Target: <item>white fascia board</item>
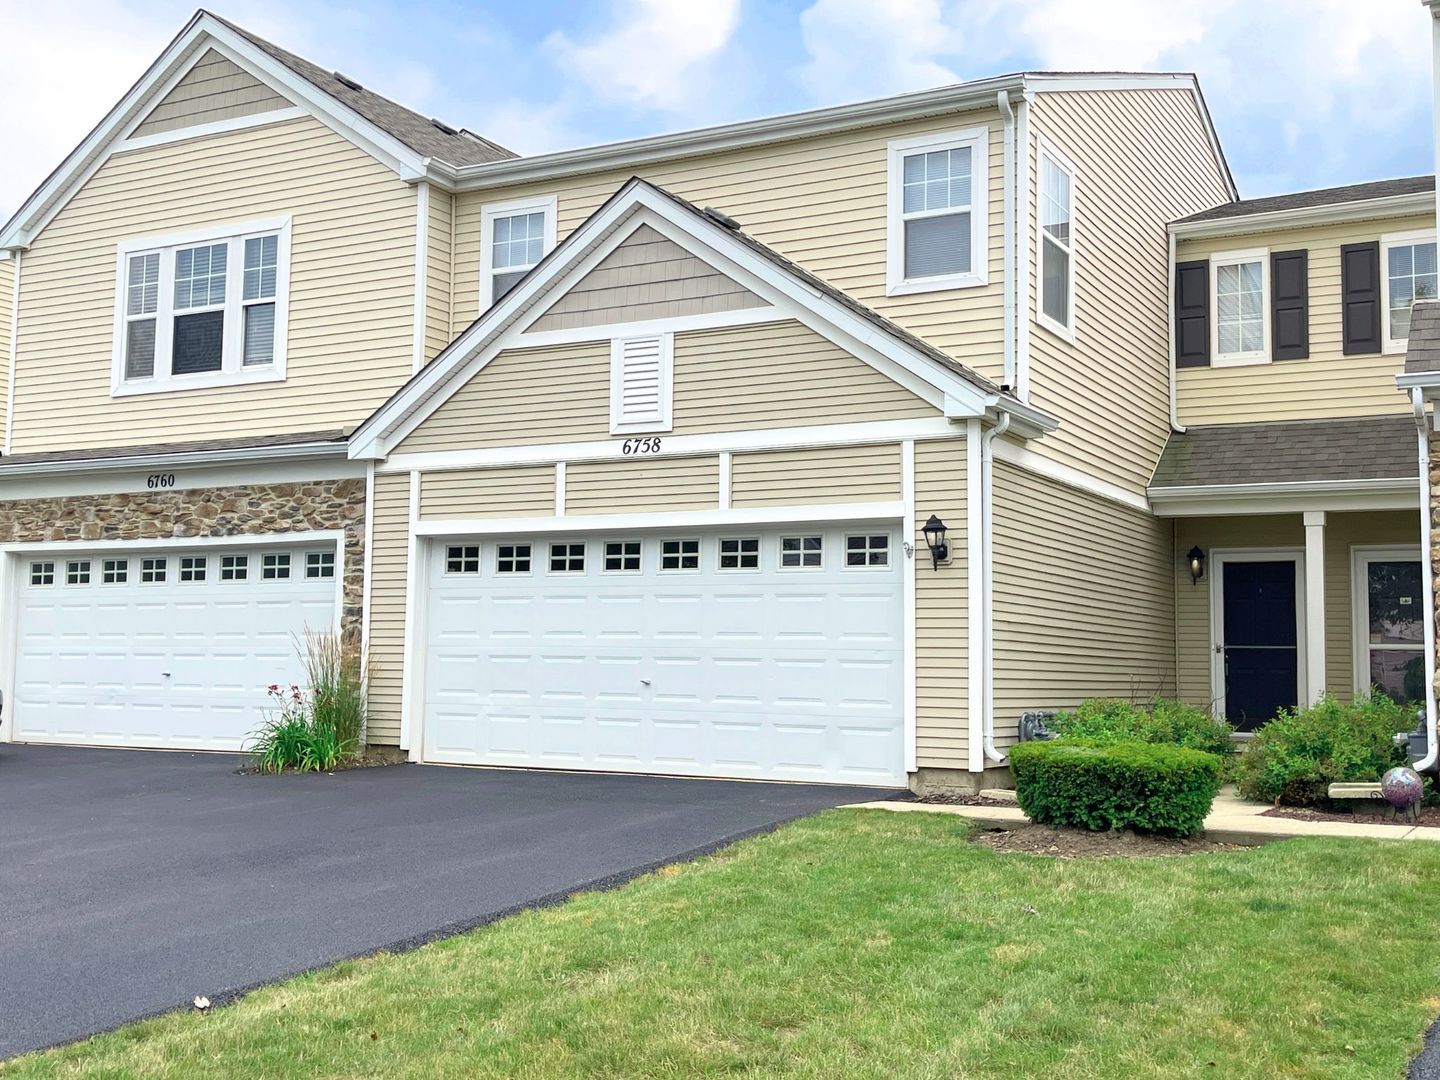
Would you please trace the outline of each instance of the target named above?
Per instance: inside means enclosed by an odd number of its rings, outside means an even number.
[[[647,513],[544,517],[443,519],[423,518],[413,524],[414,535],[422,537],[485,535],[519,535],[566,532],[597,533],[657,529],[779,525],[793,523],[903,520],[906,504],[898,501],[803,505]]]
[[[1404,372],[1396,376],[1395,381],[1398,389],[1407,390],[1417,387],[1423,390],[1428,398],[1440,391],[1440,371],[1423,371],[1421,372]]]
[[[351,441],[352,457],[381,458],[440,403],[434,400],[448,384],[462,385],[508,343],[501,337],[514,326],[519,336],[519,320],[556,286],[601,259],[599,245],[611,237],[619,244],[621,227],[639,215],[654,228],[690,249],[700,246],[700,255],[774,305],[784,304],[795,318],[932,402],[952,417],[984,416],[989,408],[1026,407],[986,392],[814,288],[737,240],[728,229],[695,215],[642,182],[632,181],[599,213],[587,221],[555,250],[561,254],[527,277],[355,431]],[[1045,416],[1028,409],[1023,420]]]
[[[658,162],[981,108],[992,109],[999,89],[1023,90],[1027,75],[1013,74],[879,99],[577,149],[457,168],[438,165],[437,174],[459,190],[476,190]]]
[[[1435,214],[1435,194],[1430,192],[1408,194],[1244,215],[1205,221],[1171,223],[1167,228],[1178,240],[1244,235],[1258,232],[1361,221],[1384,218]]]
[[[1299,513],[1308,510],[1348,511],[1416,508],[1419,504],[1419,478],[1415,477],[1222,485],[1150,487],[1147,492],[1152,511],[1160,517],[1181,517],[1226,514],[1266,515]]]
[[[136,125],[158,91],[173,79],[177,69],[193,62],[202,49],[210,47],[240,66],[250,70],[292,100],[302,103],[313,115],[412,182],[424,177],[428,160],[412,150],[202,11],[196,15],[116,106],[27,201],[0,232],[0,249],[26,248],[75,191],[85,183],[118,148],[125,134]]]
[[[0,467],[0,484],[11,478],[87,474],[144,468],[160,471],[192,466],[211,466],[235,463],[250,463],[339,458],[346,457],[346,444],[342,441],[274,446],[169,452],[163,449],[140,451],[122,456],[99,458],[74,458],[56,461],[40,461]]]

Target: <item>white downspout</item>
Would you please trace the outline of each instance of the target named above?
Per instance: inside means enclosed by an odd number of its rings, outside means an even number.
[[[982,436],[981,470],[982,586],[982,633],[984,664],[983,728],[982,732],[985,758],[1002,765],[1008,758],[994,747],[994,670],[993,567],[993,512],[992,497],[993,475],[993,442],[1007,431],[1011,421],[1011,413],[1002,413],[997,423]]]
[[[1015,240],[1018,230],[1018,204],[1016,196],[1016,177],[1015,114],[1008,91],[1002,89],[997,94],[997,105],[1002,116],[1003,176],[1003,202],[1004,209],[1003,232],[1003,384],[1014,391],[1018,376],[1017,351],[1017,326],[1020,316],[1018,301],[1019,290],[1016,272],[1017,245]]]
[[[1168,231],[1168,242],[1167,306],[1166,315],[1168,322],[1168,375],[1169,421],[1172,432],[1183,433],[1186,429],[1180,423],[1178,417],[1177,374],[1177,356],[1178,344],[1176,339],[1175,284],[1177,245],[1175,234]]]
[[[17,361],[20,326],[21,273],[23,250],[12,250],[13,269],[9,349],[7,358],[8,370],[4,436],[0,443],[5,456],[11,453]]]
[[[1429,425],[1423,391],[1417,386],[1410,391],[1418,438],[1418,457],[1420,480],[1421,554],[1423,587],[1426,693],[1426,756],[1412,767],[1418,772],[1423,772],[1433,767],[1440,756],[1440,747],[1437,743],[1436,655],[1435,603],[1432,564],[1432,515],[1429,444]]]

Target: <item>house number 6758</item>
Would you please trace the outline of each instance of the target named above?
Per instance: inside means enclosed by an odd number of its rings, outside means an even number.
[[[622,444],[622,455],[629,456],[658,453],[661,448],[661,437],[646,437],[626,439]]]

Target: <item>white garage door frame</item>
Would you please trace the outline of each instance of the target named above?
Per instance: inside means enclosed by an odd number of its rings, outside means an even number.
[[[19,642],[15,630],[18,625],[21,567],[27,558],[43,554],[81,555],[180,549],[190,550],[221,547],[250,549],[277,546],[334,546],[336,564],[333,633],[340,634],[344,603],[344,530],[313,530],[249,535],[175,538],[140,540],[18,542],[0,545],[0,617],[3,621],[5,639],[0,650],[0,688],[3,692],[3,715],[0,720],[0,743],[15,742],[14,704]]]
[[[906,773],[915,772],[917,753],[917,663],[915,574],[920,561],[906,523],[914,520],[912,472],[904,469],[904,499],[896,501],[694,511],[665,513],[476,519],[422,520],[419,516],[420,475],[411,473],[411,537],[407,575],[407,613],[403,660],[401,745],[412,761],[424,763],[424,674],[429,614],[426,606],[428,570],[437,549],[449,540],[467,537],[490,538],[521,535],[648,533],[677,529],[762,528],[786,525],[839,525],[868,522],[896,528],[901,538],[903,618],[903,760]]]

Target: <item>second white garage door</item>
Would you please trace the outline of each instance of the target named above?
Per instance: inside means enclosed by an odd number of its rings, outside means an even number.
[[[903,785],[903,555],[891,526],[800,527],[771,532],[697,533],[446,540],[436,543],[428,578],[424,755],[439,762]]]

